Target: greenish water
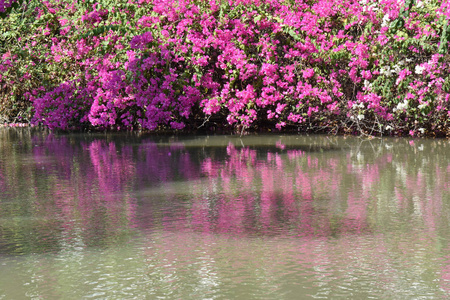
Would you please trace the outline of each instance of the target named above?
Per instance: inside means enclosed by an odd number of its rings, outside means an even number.
[[[179,136],[138,136],[129,134],[55,135],[28,129],[5,129],[0,129],[0,299],[361,299],[444,299],[450,297],[450,141],[417,139],[371,139],[318,136]]]

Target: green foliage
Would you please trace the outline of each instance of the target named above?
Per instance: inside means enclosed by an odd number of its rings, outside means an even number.
[[[443,28],[440,40],[440,45],[438,51],[441,54],[446,54],[448,51],[448,44],[450,40],[450,26],[449,21],[445,20],[443,21],[445,24],[443,27]]]

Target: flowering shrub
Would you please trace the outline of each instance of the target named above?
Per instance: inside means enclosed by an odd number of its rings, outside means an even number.
[[[132,0],[125,3],[104,1],[94,3],[63,0],[43,1],[43,6],[31,0],[10,11],[0,22],[3,34],[0,38],[2,102],[0,112],[5,120],[23,113],[25,104],[31,105],[25,117],[52,128],[71,129],[91,127],[103,129],[142,129],[155,130],[166,128],[191,130],[203,126],[242,129],[282,129],[364,134],[421,135],[450,135],[448,124],[450,117],[450,68],[449,64],[450,6],[445,0],[370,1],[305,0],[266,1],[250,0],[208,1],[185,0],[181,1]]]

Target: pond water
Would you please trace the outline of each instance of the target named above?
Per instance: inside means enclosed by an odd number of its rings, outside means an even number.
[[[81,134],[59,135],[26,129],[0,129],[0,299],[306,299],[325,298],[366,299],[443,299],[450,296],[450,141],[418,139],[372,139],[326,136],[279,135],[227,136],[142,136],[130,134]]]

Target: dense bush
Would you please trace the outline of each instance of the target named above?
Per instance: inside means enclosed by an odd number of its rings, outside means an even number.
[[[201,126],[244,130],[282,128],[306,131],[321,131],[362,134],[450,135],[450,57],[448,53],[450,33],[450,6],[446,0],[403,1],[391,0],[293,0],[277,1],[239,0],[195,1],[131,0],[127,2],[105,0],[96,2],[87,0],[16,1],[13,5],[8,0],[0,3],[0,10],[4,10],[0,24],[0,80],[1,92],[0,113],[4,121],[32,120],[52,128],[69,129],[89,128],[110,129],[144,129],[155,130],[167,128],[192,130]]]

